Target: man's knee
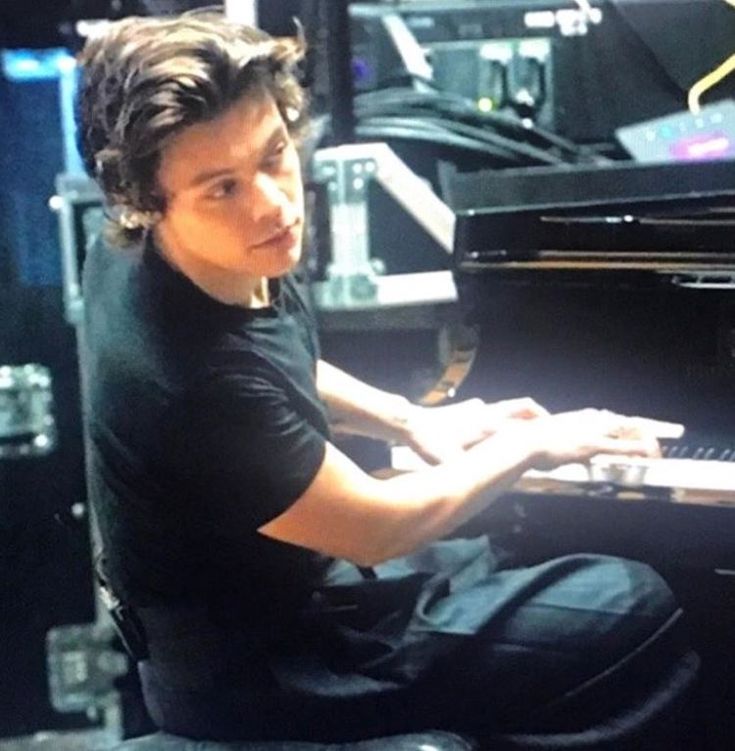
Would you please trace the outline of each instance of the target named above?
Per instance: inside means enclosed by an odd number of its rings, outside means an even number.
[[[500,725],[520,723],[539,712],[538,720],[549,710],[553,716],[568,704],[573,718],[594,718],[625,704],[638,690],[644,695],[661,675],[665,675],[687,651],[681,631],[681,612],[665,580],[646,564],[606,556],[576,555],[550,561],[523,572],[534,585],[525,589],[523,601],[516,601],[499,620],[482,635],[475,647],[477,660],[466,663],[463,677],[484,688],[479,695],[489,699]]]
[[[607,556],[575,555],[546,562],[525,573],[531,576],[533,584],[525,590],[525,600],[516,603],[485,635],[484,653],[492,663],[515,667],[519,662],[527,665],[533,680],[560,688],[578,685],[611,668],[641,651],[657,652],[659,660],[667,661],[666,653],[679,655],[683,648],[679,624],[681,612],[669,587],[659,574],[643,563]]]

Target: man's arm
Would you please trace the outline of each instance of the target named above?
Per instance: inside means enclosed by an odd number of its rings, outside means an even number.
[[[319,395],[328,407],[331,424],[336,432],[351,433],[391,441],[403,441],[407,439],[408,426],[419,407],[403,396],[387,392],[369,385],[321,359],[317,364],[316,382]]]
[[[320,396],[327,405],[334,432],[351,433],[408,445],[430,463],[441,462],[459,453],[491,435],[508,419],[530,419],[546,415],[547,411],[530,398],[512,399],[488,405],[478,398],[440,407],[424,407],[411,403],[403,396],[378,389],[365,383],[324,361],[319,361],[317,368],[317,386]]]
[[[583,411],[509,423],[493,436],[458,454],[442,464],[384,480],[377,479],[365,473],[335,447],[328,443],[323,462],[314,479],[302,496],[283,513],[260,528],[260,532],[272,538],[334,556],[347,558],[360,565],[372,565],[413,551],[453,530],[486,507],[507,490],[530,468],[546,469],[573,461],[583,461],[598,453],[656,456],[659,446],[652,435],[643,433],[633,419],[598,410]]]

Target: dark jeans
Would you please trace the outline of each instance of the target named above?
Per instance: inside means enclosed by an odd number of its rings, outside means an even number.
[[[196,738],[243,739],[298,739],[330,742],[440,728],[492,739],[492,748],[593,749],[677,749],[693,750],[693,695],[700,660],[687,649],[682,632],[682,615],[664,581],[646,565],[617,558],[581,555],[560,558],[527,568],[494,570],[475,556],[470,567],[456,567],[447,587],[424,588],[409,622],[386,655],[363,665],[364,690],[344,690],[339,675],[325,670],[307,686],[303,682],[280,694],[227,685],[202,688],[177,686],[176,668],[143,662],[139,667],[146,704],[155,724],[167,731]],[[408,562],[412,570],[430,570],[447,564],[446,550],[427,559],[418,556]]]

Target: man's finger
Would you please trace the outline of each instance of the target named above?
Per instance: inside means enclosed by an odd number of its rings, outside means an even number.
[[[684,425],[676,423],[641,417],[632,417],[632,422],[637,425],[641,432],[653,435],[660,439],[678,439],[682,437],[685,431]]]

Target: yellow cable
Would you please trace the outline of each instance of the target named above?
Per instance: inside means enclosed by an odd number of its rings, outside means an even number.
[[[688,95],[688,106],[691,113],[697,115],[700,111],[700,99],[703,94],[716,85],[735,70],[735,54],[733,54],[713,71],[707,74],[690,88]],[[735,0],[725,0],[729,2],[735,3]]]
[[[689,111],[693,114],[699,114],[700,110],[700,100],[703,94],[715,86],[731,73],[735,70],[735,54],[733,54],[715,69],[696,82],[690,89],[688,93],[688,105]],[[722,0],[725,2],[735,8],[735,0]]]

